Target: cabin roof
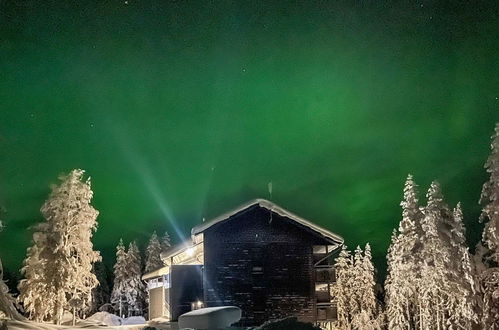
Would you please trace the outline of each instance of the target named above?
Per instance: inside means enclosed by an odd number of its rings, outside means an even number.
[[[299,224],[308,228],[323,237],[333,241],[339,244],[343,244],[344,240],[342,237],[305,219],[265,199],[255,199],[241,205],[238,207],[215,218],[211,220],[192,228],[191,234],[194,236],[203,232],[216,224],[234,219],[234,216],[252,207],[257,205],[279,215],[287,218]]]

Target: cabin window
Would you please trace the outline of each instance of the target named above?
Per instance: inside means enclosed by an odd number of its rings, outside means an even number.
[[[313,254],[326,254],[327,250],[326,252],[326,246],[324,245],[317,245],[313,246]]]
[[[335,282],[336,278],[335,277],[335,272],[334,268],[330,267],[320,267],[322,268],[317,268],[315,269],[316,275],[315,273],[316,279],[316,283],[330,283]]]

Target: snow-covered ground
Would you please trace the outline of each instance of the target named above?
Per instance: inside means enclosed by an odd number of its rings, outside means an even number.
[[[9,321],[11,320],[3,322],[5,323],[0,323],[0,327],[2,326],[6,326],[6,329],[13,330],[48,330],[71,329],[119,329],[140,330],[147,326],[146,324],[140,325],[109,326],[101,325],[91,322],[81,322],[75,326],[63,325],[59,326],[51,324],[43,323],[39,323],[28,321]]]
[[[39,323],[31,321],[19,321],[3,319],[0,319],[0,329],[19,330],[42,330],[77,329],[99,329],[134,330],[140,330],[149,327],[153,327],[159,330],[175,330],[179,328],[175,324],[171,324],[167,322],[153,322],[147,323],[143,317],[133,317],[122,319],[115,315],[104,312],[99,312],[84,320],[79,320],[74,327],[70,321],[66,321],[64,325],[56,325],[48,323]]]
[[[222,306],[218,307],[211,307],[198,309],[184,314],[179,317],[178,323],[180,328],[209,329],[224,329],[237,322],[241,319],[242,313],[241,309],[235,306]]]

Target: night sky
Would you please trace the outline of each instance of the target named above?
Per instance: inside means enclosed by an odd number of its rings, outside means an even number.
[[[478,199],[486,174],[482,167],[489,153],[490,137],[498,117],[498,8],[495,1],[319,1],[111,1],[48,1],[4,0],[0,2],[0,203],[5,209],[5,229],[0,235],[0,255],[7,268],[18,269],[32,237],[27,228],[42,219],[39,211],[59,173],[82,167],[92,178],[95,207],[100,211],[99,228],[93,240],[109,265],[113,262],[114,247],[121,236],[128,241],[136,238],[143,244],[153,230],[168,230],[176,243],[189,233],[191,227],[253,198],[264,197],[343,236],[350,247],[370,241],[378,264],[382,268],[392,229],[398,224],[403,184],[408,173],[412,173],[421,187],[421,198],[432,179],[440,180],[449,204],[462,201],[471,244],[475,245],[480,234]],[[269,181],[273,187],[272,198],[267,190]]]

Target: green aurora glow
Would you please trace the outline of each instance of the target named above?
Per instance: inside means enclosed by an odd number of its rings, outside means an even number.
[[[378,264],[382,265],[392,230],[401,218],[399,204],[406,175],[411,172],[421,187],[421,197],[432,179],[438,179],[450,204],[462,201],[472,246],[476,243],[480,233],[478,199],[486,174],[482,166],[489,152],[489,139],[499,115],[497,109],[498,85],[497,8],[494,1],[468,3],[428,1],[334,1],[308,2],[236,1],[118,1],[82,2],[7,0],[0,3],[0,202],[7,212],[4,218],[7,226],[0,239],[0,255],[8,268],[18,269],[30,240],[29,226],[40,220],[39,210],[58,174],[76,167],[86,169],[93,181],[94,205],[100,212],[99,229],[93,242],[110,264],[118,238],[146,240],[152,230],[169,230],[175,241],[179,241],[172,224],[184,235],[204,217],[208,219],[256,197],[268,198],[267,183],[273,181],[272,201],[343,236],[350,247],[370,241]]]

